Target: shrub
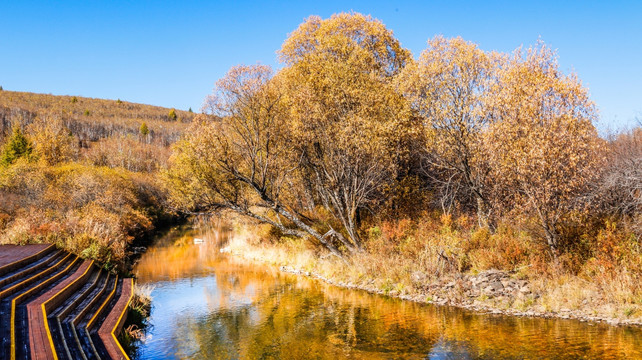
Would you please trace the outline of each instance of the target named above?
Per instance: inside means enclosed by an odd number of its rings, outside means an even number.
[[[149,130],[146,123],[144,121],[141,125],[139,130],[141,135],[146,136],[149,134]]]
[[[123,168],[130,171],[143,172],[153,172],[166,165],[168,159],[170,154],[170,149],[165,147],[160,147],[138,141],[134,136],[115,136],[92,143],[90,148],[84,152],[83,157],[88,160],[91,164],[98,166],[106,166],[112,168]]]
[[[46,115],[36,117],[32,123],[27,128],[33,140],[35,153],[39,160],[43,161],[47,164],[51,165],[70,160],[75,159],[78,151],[76,138],[71,134],[69,130],[58,117]]]
[[[175,109],[171,109],[169,112],[168,116],[169,120],[174,121],[178,120],[177,119],[177,114]]]
[[[637,237],[642,237],[642,128],[638,127],[630,131],[618,134],[609,141],[609,153],[607,163],[599,179],[595,184],[593,192],[590,197],[598,211],[603,211],[610,215],[619,217],[628,222],[632,230],[637,233]]]
[[[464,251],[470,263],[471,268],[480,271],[488,269],[513,270],[519,265],[525,263],[529,260],[527,248],[529,248],[530,238],[524,234],[516,231],[512,228],[502,224],[495,233],[491,233],[488,228],[479,228],[472,233],[470,241],[464,247]]]

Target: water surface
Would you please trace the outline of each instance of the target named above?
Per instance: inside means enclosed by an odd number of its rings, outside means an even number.
[[[159,239],[143,256],[135,269],[139,283],[153,286],[153,305],[147,339],[139,345],[137,359],[469,359],[642,359],[642,330],[637,328],[621,328],[598,324],[588,324],[572,320],[552,320],[480,314],[452,308],[411,303],[357,291],[341,289],[302,277],[281,273],[272,267],[253,265],[221,254],[219,249],[230,233],[221,228],[201,232],[188,229],[175,229]],[[194,244],[194,238],[202,239],[204,243]]]

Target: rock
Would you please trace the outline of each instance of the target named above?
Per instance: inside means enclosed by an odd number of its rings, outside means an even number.
[[[416,284],[420,284],[425,283],[425,282],[427,278],[425,274],[423,272],[419,271],[416,271],[411,274],[411,281]]]
[[[490,284],[489,286],[495,291],[499,291],[503,289],[504,287],[501,281],[495,281],[491,283]]]
[[[143,253],[148,249],[144,246],[139,246],[137,247],[133,247],[132,249],[132,253],[135,254],[141,254]]]

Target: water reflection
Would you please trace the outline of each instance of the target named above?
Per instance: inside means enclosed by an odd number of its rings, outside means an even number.
[[[221,228],[204,233],[179,229],[169,233],[144,255],[135,269],[140,282],[154,284],[151,324],[148,339],[140,346],[137,358],[146,359],[399,359],[459,359],[642,358],[642,331],[638,329],[590,325],[574,321],[527,319],[482,315],[449,308],[428,306],[395,300],[358,291],[344,290],[307,279],[283,274],[271,268],[253,265],[220,255],[220,245],[230,233]],[[203,238],[203,244],[193,244],[193,237]]]

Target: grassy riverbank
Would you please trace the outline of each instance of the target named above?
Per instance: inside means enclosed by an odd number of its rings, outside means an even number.
[[[314,277],[341,287],[353,288],[419,302],[456,306],[474,310],[523,316],[573,318],[585,321],[603,321],[613,324],[629,324],[642,325],[642,288],[636,277],[640,275],[630,266],[608,269],[599,266],[601,259],[596,259],[574,272],[560,263],[545,262],[521,248],[531,240],[527,235],[505,229],[492,235],[479,230],[472,232],[447,218],[430,221],[425,218],[421,224],[407,222],[407,232],[396,239],[391,239],[394,231],[399,231],[403,224],[397,224],[397,229],[386,225],[381,232],[374,228],[365,251],[348,259],[348,263],[331,256],[323,255],[302,240],[290,238],[275,238],[268,228],[243,225],[224,251],[254,261],[278,266],[285,271]],[[474,265],[466,270],[444,267],[439,255],[431,249],[437,243],[444,245],[446,241],[451,245],[450,253],[463,250],[466,258]],[[599,236],[616,236],[612,233]]]

